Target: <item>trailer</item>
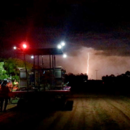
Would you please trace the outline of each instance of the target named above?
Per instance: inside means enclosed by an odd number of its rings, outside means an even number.
[[[60,66],[56,66],[56,55],[61,55],[63,54],[62,50],[60,50],[56,48],[52,48],[34,49],[29,49],[29,48],[21,51],[17,51],[17,53],[23,53],[24,58],[24,62],[26,62],[26,55],[32,55],[34,56],[33,63],[33,67],[31,71],[28,71],[25,63],[25,68],[20,69],[20,88],[26,87],[25,88],[27,89],[22,91],[21,90],[13,91],[15,92],[10,92],[9,95],[11,97],[12,101],[16,99],[18,99],[16,103],[19,104],[22,102],[22,104],[26,102],[35,102],[40,101],[44,103],[44,102],[49,101],[59,100],[65,101],[68,94],[70,94],[71,88],[72,87],[69,87],[65,86],[64,79],[65,79],[64,74],[65,76],[65,70]],[[41,55],[42,56],[44,55],[48,55],[49,60],[49,64],[48,68],[44,68],[43,66],[40,66],[39,60]],[[36,63],[36,56],[37,58],[37,66]],[[32,88],[34,89],[30,89],[30,86]],[[43,82],[46,81],[46,83]],[[47,82],[47,86],[46,84]]]
[[[50,109],[50,108],[52,109],[57,107],[58,109],[62,109],[63,111],[64,105],[65,107],[67,101],[67,97],[71,94],[71,87],[66,87],[62,90],[53,90],[37,91],[36,90],[34,91],[30,90],[26,91],[20,91],[10,92],[9,95],[11,99],[11,103],[13,104],[17,104],[17,107],[21,109],[40,109],[38,108],[43,109]]]

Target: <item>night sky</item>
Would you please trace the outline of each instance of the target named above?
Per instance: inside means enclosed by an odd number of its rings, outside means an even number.
[[[11,48],[15,45],[19,46],[23,41],[27,41],[30,47],[40,48],[47,47],[56,47],[60,41],[64,40],[67,44],[64,50],[68,55],[68,59],[64,59],[61,57],[57,56],[57,65],[63,66],[67,71],[67,73],[72,73],[76,74],[81,73],[86,73],[88,67],[88,73],[89,79],[96,79],[96,73],[99,80],[102,76],[114,74],[114,75],[118,75],[124,73],[128,70],[130,70],[130,17],[130,10],[128,2],[124,1],[110,0],[103,1],[105,0],[65,0],[67,1],[59,0],[10,0],[5,0],[2,2],[0,2],[0,46],[1,44],[0,53],[0,57],[7,57],[11,56],[12,52]]]

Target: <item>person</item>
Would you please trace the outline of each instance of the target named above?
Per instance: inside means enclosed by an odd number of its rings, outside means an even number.
[[[10,90],[8,86],[6,85],[7,83],[5,80],[1,86],[0,95],[1,102],[0,107],[0,111],[6,111],[7,103],[8,105],[9,94]],[[5,100],[5,104],[4,102]]]
[[[16,85],[18,88],[18,83],[15,79],[13,83],[15,87]]]
[[[11,81],[9,80],[7,80],[6,87],[8,87],[10,91],[10,93],[13,89],[13,85]],[[8,101],[10,104],[11,99],[9,96]]]
[[[13,85],[11,81],[9,80],[8,79],[6,86],[8,86],[10,90],[11,92],[13,88]]]

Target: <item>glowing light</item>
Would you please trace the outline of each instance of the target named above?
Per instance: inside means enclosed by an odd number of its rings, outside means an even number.
[[[27,45],[25,44],[23,44],[23,48],[26,49],[27,47]]]
[[[15,50],[18,48],[15,46],[12,48]]]
[[[60,44],[56,47],[59,49],[63,48],[62,47]]]
[[[63,58],[66,58],[67,56],[67,54],[63,54]]]
[[[87,61],[87,76],[89,72],[89,54],[88,52]]]
[[[65,46],[65,42],[63,40],[61,43],[62,46]]]
[[[31,59],[34,59],[34,56],[32,54]]]

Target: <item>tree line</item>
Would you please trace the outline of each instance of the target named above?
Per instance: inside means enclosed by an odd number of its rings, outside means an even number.
[[[25,62],[23,60],[15,58],[11,58],[5,59],[6,58],[1,58],[0,61],[0,80],[9,79],[19,81],[19,76],[20,70],[19,72],[19,67],[24,68],[25,68]],[[32,64],[31,64],[27,62],[26,61],[26,65],[27,69],[31,69],[32,68]]]
[[[109,75],[103,76],[101,80],[88,80],[88,75],[86,74],[77,74],[77,75],[70,73],[65,75],[65,81],[70,83],[67,85],[71,86],[73,92],[74,91],[78,92],[80,91],[94,93],[111,94],[127,94],[129,95],[130,91],[129,93],[130,83],[130,71],[127,71],[123,74],[121,74],[116,76],[112,74],[108,76]]]
[[[113,75],[113,74],[109,76],[107,75],[102,77],[103,85],[103,86],[106,90],[106,91],[110,93],[121,94],[129,94],[130,82],[130,71],[126,71],[124,74],[116,75],[118,76]]]

